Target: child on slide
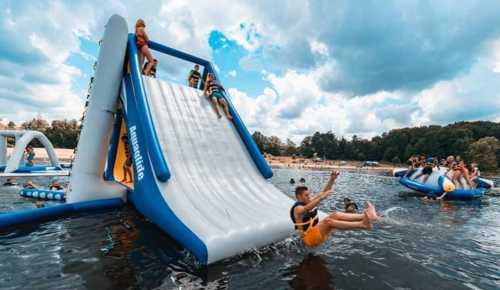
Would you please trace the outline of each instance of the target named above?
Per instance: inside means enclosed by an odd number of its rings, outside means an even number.
[[[136,21],[135,28],[136,42],[139,53],[139,67],[142,68],[145,57],[148,61],[148,65],[143,69],[143,74],[147,76],[151,76],[151,70],[155,63],[154,59],[148,46],[148,41],[149,39],[146,33],[145,28],[146,26],[144,20],[139,19]]]
[[[222,117],[218,109],[218,104],[222,107],[225,114],[229,121],[233,119],[228,109],[228,105],[224,97],[223,93],[224,89],[217,81],[212,73],[208,73],[206,82],[205,83],[204,94],[209,98],[218,117],[218,119]]]
[[[332,194],[331,190],[334,183],[339,174],[337,171],[332,171],[329,179],[323,190],[311,199],[308,188],[304,186],[297,186],[295,193],[297,201],[292,207],[290,211],[290,215],[296,229],[300,234],[306,246],[311,247],[315,247],[320,245],[327,240],[330,234],[336,230],[368,229],[372,229],[372,223],[376,221],[378,217],[374,206],[369,201],[367,209],[363,214],[335,212],[330,214],[325,218],[320,220],[318,216],[316,206],[324,199]]]

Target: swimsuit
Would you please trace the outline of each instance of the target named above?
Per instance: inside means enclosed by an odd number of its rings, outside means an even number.
[[[306,212],[303,217],[301,223],[297,223],[294,215],[294,211],[297,206],[305,206],[306,204],[302,202],[296,202],[292,207],[290,213],[291,218],[295,226],[295,229],[300,232],[305,245],[309,247],[314,247],[318,246],[328,239],[328,235],[323,235],[320,230],[318,225],[319,223],[319,219],[317,216],[317,209],[310,211]]]
[[[225,98],[221,91],[223,90],[222,86],[219,85],[216,81],[212,80],[208,82],[208,87],[209,97],[212,98],[212,97],[217,99],[218,100]]]
[[[136,43],[139,50],[141,50],[142,47],[146,45],[147,45],[147,41],[146,40],[143,36],[138,36],[136,33]]]
[[[189,76],[189,80],[193,80],[194,84],[193,88],[194,86],[195,88],[198,84],[199,80],[201,77],[200,73],[199,72],[195,70],[191,70]]]

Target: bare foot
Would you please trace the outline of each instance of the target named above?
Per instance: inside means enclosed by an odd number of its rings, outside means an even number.
[[[227,119],[231,121],[233,120],[232,116],[231,115],[227,115]]]
[[[362,222],[367,230],[371,230],[372,228],[372,224],[368,215],[366,211],[365,210],[364,216]]]
[[[367,205],[366,214],[372,223],[378,219],[378,216],[376,212],[375,208],[371,202],[367,202]]]

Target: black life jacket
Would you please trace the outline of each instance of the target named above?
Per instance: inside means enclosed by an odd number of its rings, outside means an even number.
[[[302,231],[306,231],[309,227],[311,224],[310,220],[313,220],[311,225],[315,226],[319,221],[319,219],[317,215],[317,209],[312,210],[305,213],[302,218],[302,221],[297,222],[294,215],[294,211],[297,206],[304,206],[307,204],[303,202],[296,202],[292,207],[290,211],[290,215],[291,219],[295,225],[295,230],[299,229],[299,226],[295,224],[299,224],[304,223],[304,224],[300,226],[302,227]]]

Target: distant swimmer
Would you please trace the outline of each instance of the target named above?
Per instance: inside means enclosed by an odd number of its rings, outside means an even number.
[[[306,182],[305,177],[304,179],[303,177],[299,179],[300,186],[301,185],[305,185]]]
[[[312,198],[310,197],[308,188],[304,186],[297,186],[295,193],[297,201],[292,207],[290,211],[290,215],[296,229],[300,234],[306,246],[311,247],[315,247],[320,245],[328,239],[330,234],[337,229],[340,230],[371,229],[373,224],[378,218],[375,208],[369,201],[367,209],[363,214],[335,212],[320,220],[318,214],[316,207],[321,201],[332,194],[331,190],[333,185],[339,174],[337,171],[332,171],[329,179],[322,191]]]
[[[289,182],[291,184],[289,185],[294,185],[295,183],[295,181],[292,177]]]
[[[132,164],[132,157],[130,153],[130,150],[127,135],[122,135],[121,139],[124,145],[124,149],[126,158],[123,165],[123,179],[120,181],[127,183],[132,182],[132,172],[131,168]],[[130,179],[127,178],[130,177]]]
[[[35,184],[33,183],[31,179],[29,179],[23,184],[23,188],[28,189],[35,189],[37,188]]]
[[[17,186],[18,184],[15,177],[10,177],[8,178],[7,179],[5,183],[3,183],[3,186]]]
[[[355,202],[348,198],[344,198],[343,203],[344,201],[344,211],[347,213],[356,213],[358,210],[358,206]]]
[[[54,191],[59,191],[64,189],[61,185],[57,179],[53,179],[49,187],[49,190]]]

